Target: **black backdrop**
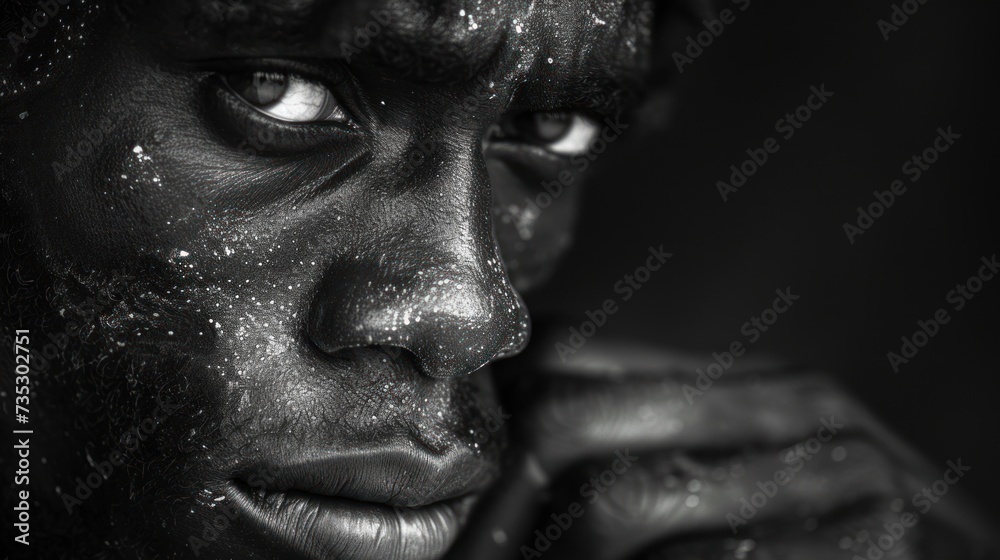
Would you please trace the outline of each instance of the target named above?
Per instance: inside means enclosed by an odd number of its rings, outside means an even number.
[[[600,159],[603,165],[588,195],[577,244],[551,285],[529,301],[538,315],[554,310],[579,319],[613,294],[613,283],[644,261],[648,246],[662,244],[675,255],[602,329],[601,334],[632,337],[706,356],[741,338],[740,325],[772,303],[775,289],[789,286],[802,297],[752,348],[752,353],[773,353],[835,373],[893,427],[945,468],[945,460],[960,458],[973,469],[962,483],[987,505],[999,499],[997,373],[999,276],[957,313],[945,300],[947,292],[977,272],[980,257],[1000,252],[995,224],[998,159],[996,155],[996,3],[929,0],[885,41],[876,21],[890,17],[893,2],[822,3],[754,0],[678,78],[676,110],[670,128],[655,137],[625,137]],[[724,204],[715,184],[774,132],[775,121],[807,100],[810,86],[824,84],[835,95],[753,176]],[[909,189],[851,246],[841,224],[857,219],[856,207],[874,202],[873,190],[887,190],[894,179],[904,179]],[[894,373],[885,356],[942,306],[952,318],[917,356]],[[901,171],[902,163],[932,144],[938,127],[950,126],[962,137],[914,184]]]

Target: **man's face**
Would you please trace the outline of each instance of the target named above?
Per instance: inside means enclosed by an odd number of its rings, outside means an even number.
[[[33,342],[44,361],[36,365],[36,448],[47,461],[37,476],[56,491],[38,498],[73,517],[80,534],[51,534],[51,541],[152,553],[247,558],[297,552],[307,557],[435,558],[453,541],[477,495],[499,471],[503,418],[484,365],[524,348],[530,324],[519,294],[542,281],[567,243],[582,172],[623,131],[616,119],[646,67],[652,7],[642,2],[593,0],[585,10],[576,2],[361,2],[214,0],[109,4],[71,0],[37,34],[21,42],[2,86],[4,203],[19,221],[29,254],[11,255],[24,274],[19,310],[34,309]]]

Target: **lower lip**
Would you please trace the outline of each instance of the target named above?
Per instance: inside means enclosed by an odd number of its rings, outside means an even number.
[[[392,560],[429,560],[442,558],[456,538],[477,498],[471,495],[416,508],[404,508],[295,491],[281,492],[251,493],[249,488],[234,485],[230,493],[233,503],[268,541],[278,540],[287,549],[296,551],[304,558],[336,558]]]

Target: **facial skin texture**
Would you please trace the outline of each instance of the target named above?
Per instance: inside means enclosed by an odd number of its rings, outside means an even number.
[[[473,494],[497,474],[501,434],[482,442],[473,436],[498,408],[487,371],[471,372],[523,348],[530,334],[527,312],[511,281],[526,289],[541,279],[566,244],[576,193],[568,189],[541,216],[524,223],[495,219],[539,192],[540,181],[570,167],[566,157],[517,139],[482,144],[489,126],[513,115],[556,110],[585,111],[596,119],[618,115],[622,95],[647,67],[651,7],[641,2],[594,2],[588,10],[571,3],[249,2],[239,26],[214,14],[212,2],[112,3],[70,2],[55,20],[19,48],[2,86],[4,213],[15,217],[8,264],[19,269],[7,320],[32,330],[39,345],[73,319],[67,344],[34,377],[37,457],[35,494],[55,518],[36,524],[37,542],[87,555],[110,546],[125,555],[224,557],[268,557],[289,551],[317,557],[438,557],[455,535],[466,501],[416,522],[386,506],[332,519],[342,530],[323,533],[301,509],[279,539],[260,503],[241,510],[215,538],[205,528],[261,479],[274,490],[313,489],[304,462],[335,463],[331,493],[406,508]],[[290,70],[324,81],[351,117],[351,124],[290,125],[265,118],[235,97],[218,76],[258,70]],[[125,464],[86,498],[76,485],[118,451]],[[343,50],[378,12],[381,29],[347,65]],[[157,419],[136,449],[126,433],[151,416]],[[373,543],[380,520],[403,532]],[[94,152],[75,159],[68,153],[88,140]],[[345,472],[350,456],[367,456]]]
[[[795,543],[802,558],[846,557],[837,544],[847,531],[881,531],[890,501],[939,476],[825,378],[753,371],[728,376],[696,406],[681,406],[684,383],[692,383],[694,367],[662,353],[617,352],[592,341],[567,367],[544,355],[502,360],[524,349],[531,329],[521,295],[544,280],[567,245],[582,178],[572,156],[545,139],[544,115],[563,110],[607,130],[636,101],[643,82],[655,80],[654,27],[665,19],[643,0],[568,2],[283,1],[279,2],[102,2],[69,0],[55,19],[9,52],[0,79],[0,164],[4,228],[4,334],[30,328],[33,351],[32,451],[33,551],[75,558],[440,558],[457,539],[455,558],[518,558],[535,537],[514,528],[539,516],[538,498],[549,494],[552,514],[568,511],[560,500],[580,500],[580,482],[610,466],[617,450],[630,448],[642,458],[546,557],[617,559],[678,552],[656,544],[679,537],[683,553],[732,554],[725,513],[775,468],[774,454],[812,436],[817,419],[831,412],[844,424],[848,461],[817,460],[747,530],[763,554]],[[298,124],[279,121],[253,108],[233,88],[255,72],[297,74],[328,88],[350,121]],[[683,473],[706,486],[698,508],[665,482],[665,473]],[[952,494],[933,511],[969,529],[979,521]],[[540,213],[526,203],[558,176],[568,186]],[[719,481],[706,475],[738,459],[752,475]],[[909,533],[896,552],[909,555],[928,522]],[[802,533],[808,517],[834,518],[818,534]],[[494,372],[506,364],[502,389],[494,388]],[[506,527],[507,545],[496,540],[496,526]],[[25,2],[13,21],[37,9]]]

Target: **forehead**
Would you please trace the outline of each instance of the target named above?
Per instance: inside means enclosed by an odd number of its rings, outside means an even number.
[[[182,0],[150,3],[144,20],[166,49],[180,58],[271,56],[360,59],[392,67],[427,81],[447,81],[472,77],[489,65],[504,61],[523,72],[605,77],[626,82],[645,69],[651,40],[652,0],[366,0]]]

